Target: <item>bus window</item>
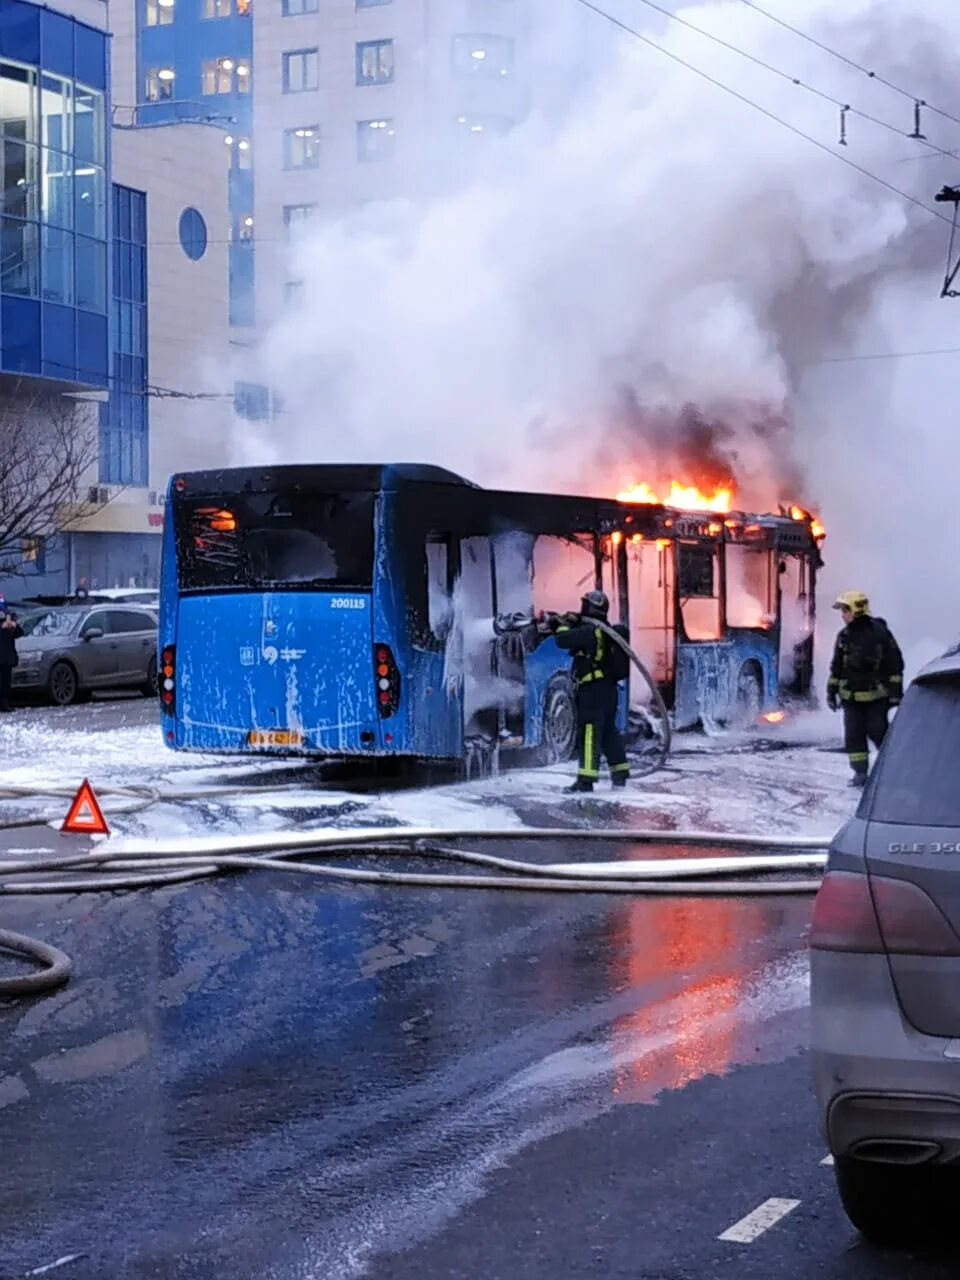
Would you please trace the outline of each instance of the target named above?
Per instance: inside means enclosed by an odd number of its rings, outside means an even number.
[[[449,634],[453,614],[450,545],[449,538],[430,537],[425,546],[426,566],[427,601],[428,626],[432,637],[441,644]]]
[[[530,617],[533,609],[533,594],[532,589],[534,536],[523,532],[516,531],[498,535],[493,540],[496,577],[497,605],[498,615],[520,613]]]
[[[813,658],[812,637],[813,631],[811,614],[813,597],[810,584],[810,566],[807,558],[800,555],[783,555],[778,562],[780,589],[780,612],[781,624],[779,666],[780,686],[786,692],[805,693],[811,683]]]
[[[769,549],[730,544],[726,548],[726,602],[727,626],[733,628],[758,628],[769,629],[775,626],[777,618],[777,574],[779,559],[775,551]]]
[[[369,493],[316,493],[299,490],[217,495],[216,500],[194,499],[174,504],[178,568],[181,589],[186,592],[226,590],[249,591],[284,589],[369,589],[372,585],[374,536],[374,496]]]
[[[461,540],[461,571],[456,593],[463,682],[463,720],[465,737],[483,736],[492,739],[496,733],[498,714],[498,694],[494,678],[494,590],[490,539],[485,537],[471,537]]]
[[[688,641],[714,641],[722,638],[719,562],[718,548],[714,546],[679,542],[677,546],[677,586],[684,632]]]
[[[558,613],[577,610],[581,597],[596,587],[596,564],[595,541],[592,533],[567,537],[546,535],[538,536],[533,552],[533,601],[535,610]]]
[[[627,545],[627,573],[631,645],[659,685],[668,686],[673,679],[675,640],[673,564],[673,543],[662,545],[648,541],[631,541]],[[644,681],[631,679],[630,686],[631,706],[646,705],[650,699]]]

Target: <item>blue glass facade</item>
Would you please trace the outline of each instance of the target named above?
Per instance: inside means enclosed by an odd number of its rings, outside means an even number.
[[[112,247],[111,353],[112,359],[110,399],[100,406],[100,429],[99,452],[100,482],[104,484],[147,486],[149,469],[147,373],[147,215],[145,194],[116,184],[112,191],[113,236]]]
[[[106,104],[108,85],[107,39],[103,33],[62,15],[19,0],[2,0],[0,7],[0,162],[3,172],[0,220],[0,368],[5,372],[51,378],[85,386],[106,387],[108,376],[107,266],[109,155]]]
[[[253,325],[254,321],[254,247],[250,231],[254,209],[252,155],[253,47],[252,0],[137,0],[138,91],[137,122],[142,125],[158,125],[187,120],[222,121],[231,156],[229,191],[232,233],[229,249],[230,283],[230,322],[234,325]]]

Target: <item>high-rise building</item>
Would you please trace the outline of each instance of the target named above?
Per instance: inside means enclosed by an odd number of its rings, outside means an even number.
[[[141,124],[200,119],[219,123],[230,162],[230,314],[240,340],[253,340],[242,329],[255,325],[261,331],[287,302],[295,301],[298,285],[287,265],[289,241],[314,214],[329,216],[371,201],[422,195],[451,177],[469,152],[510,127],[526,109],[521,68],[527,5],[520,0],[135,0],[135,119]]]

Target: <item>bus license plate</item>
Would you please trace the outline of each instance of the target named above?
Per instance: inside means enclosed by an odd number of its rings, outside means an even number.
[[[302,741],[302,736],[299,732],[283,730],[268,731],[251,730],[248,734],[248,744],[254,746],[265,746],[269,747],[294,746],[300,745]]]

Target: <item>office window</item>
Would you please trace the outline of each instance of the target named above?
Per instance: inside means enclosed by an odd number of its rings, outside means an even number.
[[[452,58],[454,72],[460,76],[494,78],[507,76],[513,70],[514,46],[512,40],[499,36],[478,34],[474,35],[458,35],[453,37]]]
[[[358,159],[363,162],[389,159],[394,153],[395,131],[392,119],[362,120],[357,123],[357,145]]]
[[[149,68],[145,77],[145,98],[147,102],[155,102],[172,98],[174,89],[175,73],[172,67]]]
[[[252,70],[248,60],[226,56],[220,58],[204,60],[202,64],[201,91],[206,96],[234,93],[247,93],[251,90]]]
[[[288,240],[299,233],[314,213],[316,206],[312,204],[283,206],[283,221]]]
[[[284,131],[284,168],[288,170],[319,168],[320,141],[318,124],[301,126]]]
[[[231,0],[203,0],[203,15],[204,19],[211,19],[226,18],[231,16]]]
[[[109,401],[100,406],[99,435],[99,481],[104,484],[146,485],[148,476],[149,421],[148,417],[146,200],[144,193],[115,185],[112,190],[114,238],[112,245],[113,266],[111,312],[112,381]],[[83,292],[78,259],[78,294]]]
[[[287,52],[283,54],[282,70],[283,78],[283,93],[289,93],[316,90],[319,86],[319,54],[317,48]]]
[[[145,9],[145,22],[148,27],[168,25],[172,24],[174,20],[175,0],[146,0]]]
[[[356,80],[358,85],[366,85],[390,83],[394,78],[394,45],[392,40],[380,40],[360,43],[356,47]]]
[[[477,137],[505,136],[513,127],[514,123],[510,118],[492,115],[460,115],[457,119],[460,132]]]
[[[297,16],[305,14],[314,13],[318,12],[318,0],[283,0],[283,6],[282,8],[283,16]]]

